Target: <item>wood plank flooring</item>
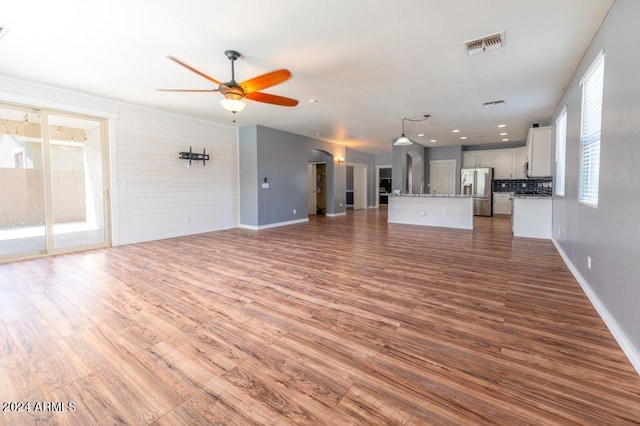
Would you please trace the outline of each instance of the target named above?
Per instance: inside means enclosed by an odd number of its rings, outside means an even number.
[[[386,224],[385,210],[351,212],[344,218],[313,218],[309,223],[258,231],[237,229],[88,252],[0,265],[0,402],[31,402],[31,411],[0,412],[0,424],[152,424],[156,425],[197,424],[342,424],[375,425],[404,424],[498,424],[511,425],[576,424],[640,424],[640,379],[549,241],[511,238],[509,218],[476,218],[474,231]],[[36,402],[62,402],[51,409],[34,410]]]

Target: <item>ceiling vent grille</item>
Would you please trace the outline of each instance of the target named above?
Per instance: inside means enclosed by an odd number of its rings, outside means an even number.
[[[5,26],[1,25],[0,26],[0,40],[9,30],[9,28]]]
[[[486,36],[482,38],[473,40],[471,41],[465,42],[465,47],[468,55],[470,56],[503,47],[505,44],[505,32],[504,31],[492,35]]]
[[[499,100],[497,100],[485,102],[483,103],[483,107],[488,108],[486,107],[490,107],[499,106],[505,104],[505,100],[501,99]]]

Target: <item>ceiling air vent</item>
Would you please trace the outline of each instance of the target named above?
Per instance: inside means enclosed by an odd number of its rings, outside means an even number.
[[[9,30],[9,28],[5,26],[1,25],[0,26],[0,40]]]
[[[504,98],[499,100],[497,100],[485,102],[482,104],[484,108],[490,107],[499,106],[504,104],[505,102]]]
[[[478,54],[484,52],[502,47],[505,45],[505,31],[491,35],[481,38],[466,42],[465,43],[466,50],[468,55],[470,56]]]

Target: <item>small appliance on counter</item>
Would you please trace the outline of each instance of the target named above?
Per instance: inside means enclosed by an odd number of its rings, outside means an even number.
[[[460,193],[463,195],[469,195],[473,197],[474,215],[479,216],[492,216],[492,190],[493,168],[467,168],[461,170],[461,189]]]

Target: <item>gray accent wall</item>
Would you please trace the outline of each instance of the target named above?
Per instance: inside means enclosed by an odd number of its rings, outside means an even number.
[[[345,158],[345,148],[339,145],[312,138],[257,125],[241,127],[238,132],[239,146],[240,199],[240,226],[263,227],[301,220],[308,218],[308,193],[307,184],[308,162],[314,158],[313,150],[325,151],[327,160],[327,214],[332,215],[346,212],[346,165],[337,163],[333,160],[339,155]],[[261,187],[266,177],[269,188]]]
[[[640,372],[640,71],[640,49],[636,46],[640,36],[640,0],[616,0],[580,63],[553,115],[552,122],[556,120],[565,104],[567,108],[566,196],[553,198],[553,237],[586,286],[597,298],[595,305],[614,333],[617,327],[619,343]],[[579,82],[601,49],[605,54],[599,192],[598,208],[594,208],[578,203],[581,111],[581,89]],[[587,267],[587,256],[591,256],[592,268]]]

